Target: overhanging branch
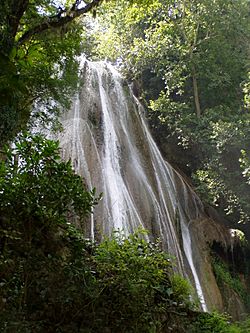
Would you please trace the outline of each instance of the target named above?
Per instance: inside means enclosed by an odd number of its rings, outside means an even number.
[[[102,0],[93,0],[93,1],[87,4],[82,8],[76,8],[80,1],[76,1],[69,11],[62,11],[58,12],[58,15],[52,17],[48,17],[42,22],[36,26],[27,31],[21,36],[17,42],[18,46],[24,43],[34,36],[52,28],[58,28],[63,26],[72,21],[76,18],[85,14],[89,12],[95,7],[96,7],[100,4]]]

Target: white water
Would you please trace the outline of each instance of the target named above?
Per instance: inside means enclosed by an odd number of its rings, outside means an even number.
[[[185,276],[186,264],[188,264],[203,311],[207,310],[198,273],[193,259],[192,240],[189,229],[189,225],[199,218],[202,207],[200,200],[182,178],[162,157],[149,131],[143,116],[143,110],[140,104],[131,93],[128,87],[115,69],[111,66],[102,62],[92,63],[86,62],[83,71],[83,86],[78,96],[76,96],[72,110],[65,114],[62,122],[65,130],[60,139],[64,158],[71,158],[75,170],[84,177],[87,185],[91,188],[95,186],[98,192],[104,192],[104,199],[95,210],[90,223],[89,234],[93,239],[95,235],[110,234],[115,229],[121,229],[128,233],[142,226],[148,230],[150,239],[160,238],[165,249],[176,257],[176,270]]]

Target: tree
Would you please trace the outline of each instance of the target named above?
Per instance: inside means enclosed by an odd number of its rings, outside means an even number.
[[[1,222],[10,229],[16,228],[18,224],[25,235],[25,239],[30,239],[30,232],[39,229],[43,230],[52,225],[56,226],[61,223],[66,223],[67,217],[76,215],[80,218],[84,218],[87,214],[91,212],[93,205],[97,203],[94,189],[92,192],[87,190],[80,176],[76,175],[72,169],[71,162],[64,162],[60,161],[59,142],[47,139],[41,135],[37,135],[33,136],[27,133],[20,136],[15,142],[15,148],[6,148],[6,159],[0,163],[0,210]]]
[[[118,5],[106,4],[111,12],[109,21],[105,17],[104,26],[106,23],[106,38],[101,38],[98,49],[112,60],[122,59],[126,72],[139,79],[142,72],[148,68],[165,81],[164,94],[168,94],[170,102],[185,102],[198,116],[206,110],[221,104],[238,107],[242,102],[242,91],[240,85],[246,77],[246,62],[248,58],[247,40],[248,36],[247,12],[248,2],[244,0],[235,2],[216,1],[212,2],[207,0],[193,1],[168,1],[153,0],[145,2],[135,1],[129,5],[129,1],[120,1]],[[103,47],[108,41],[112,45],[108,51]]]
[[[7,148],[5,153],[6,159],[0,162],[0,267],[1,292],[0,302],[1,312],[0,329],[4,330],[4,324],[15,327],[20,325],[20,332],[28,332],[23,315],[26,311],[33,313],[36,307],[42,307],[38,300],[42,300],[44,296],[49,297],[54,282],[59,284],[58,275],[62,278],[67,260],[69,265],[71,264],[71,254],[77,252],[77,256],[82,256],[81,247],[77,241],[79,232],[72,221],[77,219],[81,227],[87,215],[91,213],[93,207],[98,201],[94,190],[88,190],[80,176],[76,175],[72,169],[71,162],[64,162],[60,161],[59,143],[45,138],[40,135],[32,136],[28,134],[24,134],[17,139],[13,148]],[[66,242],[69,248],[67,253]],[[72,239],[76,239],[73,245]]]
[[[249,114],[247,110],[249,89],[249,79],[247,69],[249,54],[249,29],[248,18],[249,2],[245,0],[235,1],[182,0],[174,1],[149,0],[145,2],[141,1],[121,1],[115,4],[108,4],[104,23],[106,37],[100,37],[97,49],[103,57],[104,53],[113,61],[118,60],[127,77],[138,81],[149,111],[149,117],[154,135],[160,147],[167,147],[168,159],[193,177],[196,185],[204,201],[218,209],[228,221],[228,226],[242,229],[245,233],[249,229],[250,213],[249,200],[250,188],[242,174],[240,166],[241,150],[249,151]],[[103,47],[109,44],[108,50]],[[109,22],[106,19],[109,12]]]
[[[82,52],[82,37],[84,33],[84,26],[77,18],[91,12],[100,4],[102,0],[95,0],[88,2],[78,1],[67,1],[55,2],[48,0],[31,1],[25,0],[3,0],[0,5],[0,126],[0,144],[12,139],[18,131],[26,126],[31,114],[32,108],[36,101],[36,109],[42,112],[41,103],[47,111],[56,112],[61,105],[67,105],[68,101],[67,97],[76,89],[77,73],[77,61],[76,56]],[[49,113],[43,112],[43,116]]]

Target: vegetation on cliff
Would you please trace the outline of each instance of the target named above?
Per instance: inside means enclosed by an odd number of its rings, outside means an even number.
[[[249,4],[248,0],[232,1],[219,0],[215,1],[200,0],[194,1],[153,0],[143,1],[125,1],[109,2],[101,8],[104,13],[99,36],[97,32],[97,55],[108,57],[112,61],[116,61],[129,79],[135,80],[136,86],[148,107],[152,130],[161,148],[166,151],[166,158],[192,176],[197,190],[205,201],[217,209],[226,219],[228,227],[241,229],[250,240],[249,226],[250,216],[249,196],[250,190],[248,178],[250,142],[249,121],[249,22],[248,18]]]

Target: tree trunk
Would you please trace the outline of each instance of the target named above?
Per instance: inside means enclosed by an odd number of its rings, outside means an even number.
[[[2,29],[0,33],[1,51],[0,53],[8,57],[10,52],[13,47],[15,39],[21,19],[24,13],[27,9],[29,4],[29,0],[9,0],[9,4],[1,4],[0,9],[5,14],[1,20]]]
[[[194,65],[193,64],[192,71],[193,88],[194,93],[194,97],[196,113],[197,117],[200,118],[201,114],[201,110],[199,98],[198,86],[197,82],[196,73]]]

